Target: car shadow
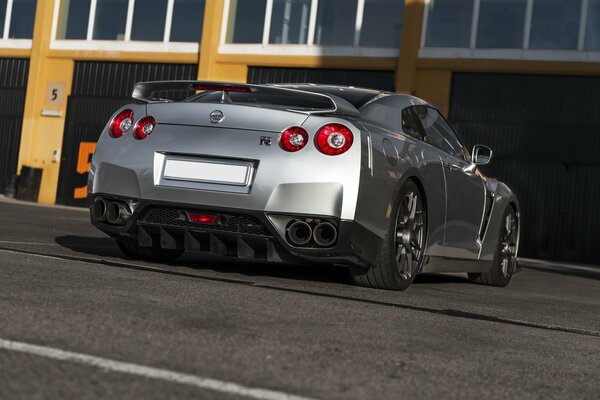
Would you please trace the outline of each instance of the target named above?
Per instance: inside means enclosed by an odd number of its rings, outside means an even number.
[[[165,265],[182,266],[199,270],[214,271],[220,273],[238,274],[249,277],[257,277],[264,276],[297,280],[344,284],[352,284],[347,269],[344,267],[325,264],[316,265],[312,264],[294,264],[266,263],[262,261],[232,259],[228,257],[209,256],[198,253],[185,253],[177,262],[159,264]],[[125,262],[130,261],[137,261],[122,253],[112,238],[104,237],[90,237],[74,235],[65,235],[54,238],[57,244],[76,253],[99,257],[112,257],[121,259]]]
[[[328,264],[294,264],[266,263],[262,261],[233,259],[226,257],[209,256],[198,253],[186,253],[178,261],[162,265],[183,266],[197,270],[213,271],[228,274],[237,274],[248,277],[270,277],[303,281],[309,281],[353,285],[347,267]],[[105,257],[118,258],[124,261],[136,261],[121,252],[112,238],[106,237],[95,237],[72,235],[65,235],[54,238],[57,244],[76,253],[104,258]],[[422,274],[415,278],[414,284],[430,284],[469,283],[466,278],[453,275],[431,274]]]
[[[413,284],[433,284],[466,283],[471,284],[466,276],[462,276],[443,274],[431,274],[425,273],[416,276]]]
[[[120,257],[124,255],[119,249],[113,239],[108,237],[95,237],[72,235],[66,235],[62,236],[55,237],[55,242],[62,247],[78,253],[103,257]]]

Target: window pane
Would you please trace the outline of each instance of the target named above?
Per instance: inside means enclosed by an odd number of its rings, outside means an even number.
[[[600,50],[600,0],[590,0],[588,7],[587,22],[586,30],[585,49],[588,50]]]
[[[60,26],[58,36],[59,39],[86,39],[87,35],[88,23],[91,0],[63,0],[61,3],[61,16],[59,19]]]
[[[175,42],[191,42],[200,43],[202,32],[205,3],[205,0],[175,0],[173,12],[173,16],[170,37],[170,41]]]
[[[93,39],[102,40],[124,40],[127,16],[128,0],[97,0],[97,4],[94,24]]]
[[[13,4],[10,27],[9,34],[9,38],[16,38],[31,39],[33,35],[33,29],[35,16],[36,0],[14,0]]]
[[[269,43],[286,44],[307,44],[307,39],[311,0],[274,0],[273,5],[269,39]]]
[[[235,0],[231,3],[227,40],[228,43],[262,43],[262,37],[263,33],[266,4],[266,0]]]
[[[522,48],[523,43],[526,0],[481,0],[477,37],[477,47],[482,48]]]
[[[318,3],[315,37],[315,44],[326,45],[345,45],[352,46],[354,42],[354,38],[357,4],[357,0],[320,0]]]
[[[144,0],[135,2],[131,33],[131,40],[150,41],[162,41],[164,37],[165,22],[167,7],[167,0]]]
[[[402,30],[404,6],[404,0],[366,0],[363,13],[362,27],[360,37],[360,46],[371,47],[399,47]]]
[[[417,117],[412,107],[402,109],[402,126],[403,132],[413,137],[421,140],[424,135],[421,129],[421,127],[417,121]]]
[[[459,47],[466,48],[470,47],[470,40],[473,12],[473,0],[432,0],[430,3],[427,28],[426,47]]]
[[[430,107],[418,105],[420,106],[414,106],[413,109],[419,118],[425,133],[425,141],[430,144],[460,159],[464,159],[464,153],[462,145],[455,135],[452,129],[447,123],[437,110]]]
[[[581,0],[536,0],[533,5],[531,32],[529,47],[533,49],[576,49],[578,40],[580,15],[581,11]]]
[[[6,13],[6,10],[7,0],[0,0],[0,38],[2,37],[2,33],[4,29],[4,25]]]

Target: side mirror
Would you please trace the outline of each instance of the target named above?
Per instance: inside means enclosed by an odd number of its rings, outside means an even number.
[[[489,147],[482,145],[474,145],[472,152],[472,160],[473,164],[478,165],[485,165],[489,163],[492,157],[492,151]]]

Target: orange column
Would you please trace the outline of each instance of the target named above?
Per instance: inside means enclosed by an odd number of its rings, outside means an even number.
[[[415,94],[417,82],[417,66],[425,6],[425,0],[405,0],[405,7],[403,28],[398,66],[396,73],[396,91],[402,93]]]

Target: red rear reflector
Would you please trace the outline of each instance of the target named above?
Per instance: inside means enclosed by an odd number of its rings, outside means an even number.
[[[220,91],[233,92],[250,93],[251,91],[249,87],[239,86],[216,85],[193,85],[194,89],[204,91]]]
[[[188,215],[190,221],[195,223],[211,225],[215,225],[217,222],[218,217],[215,215],[196,213],[189,212]]]

